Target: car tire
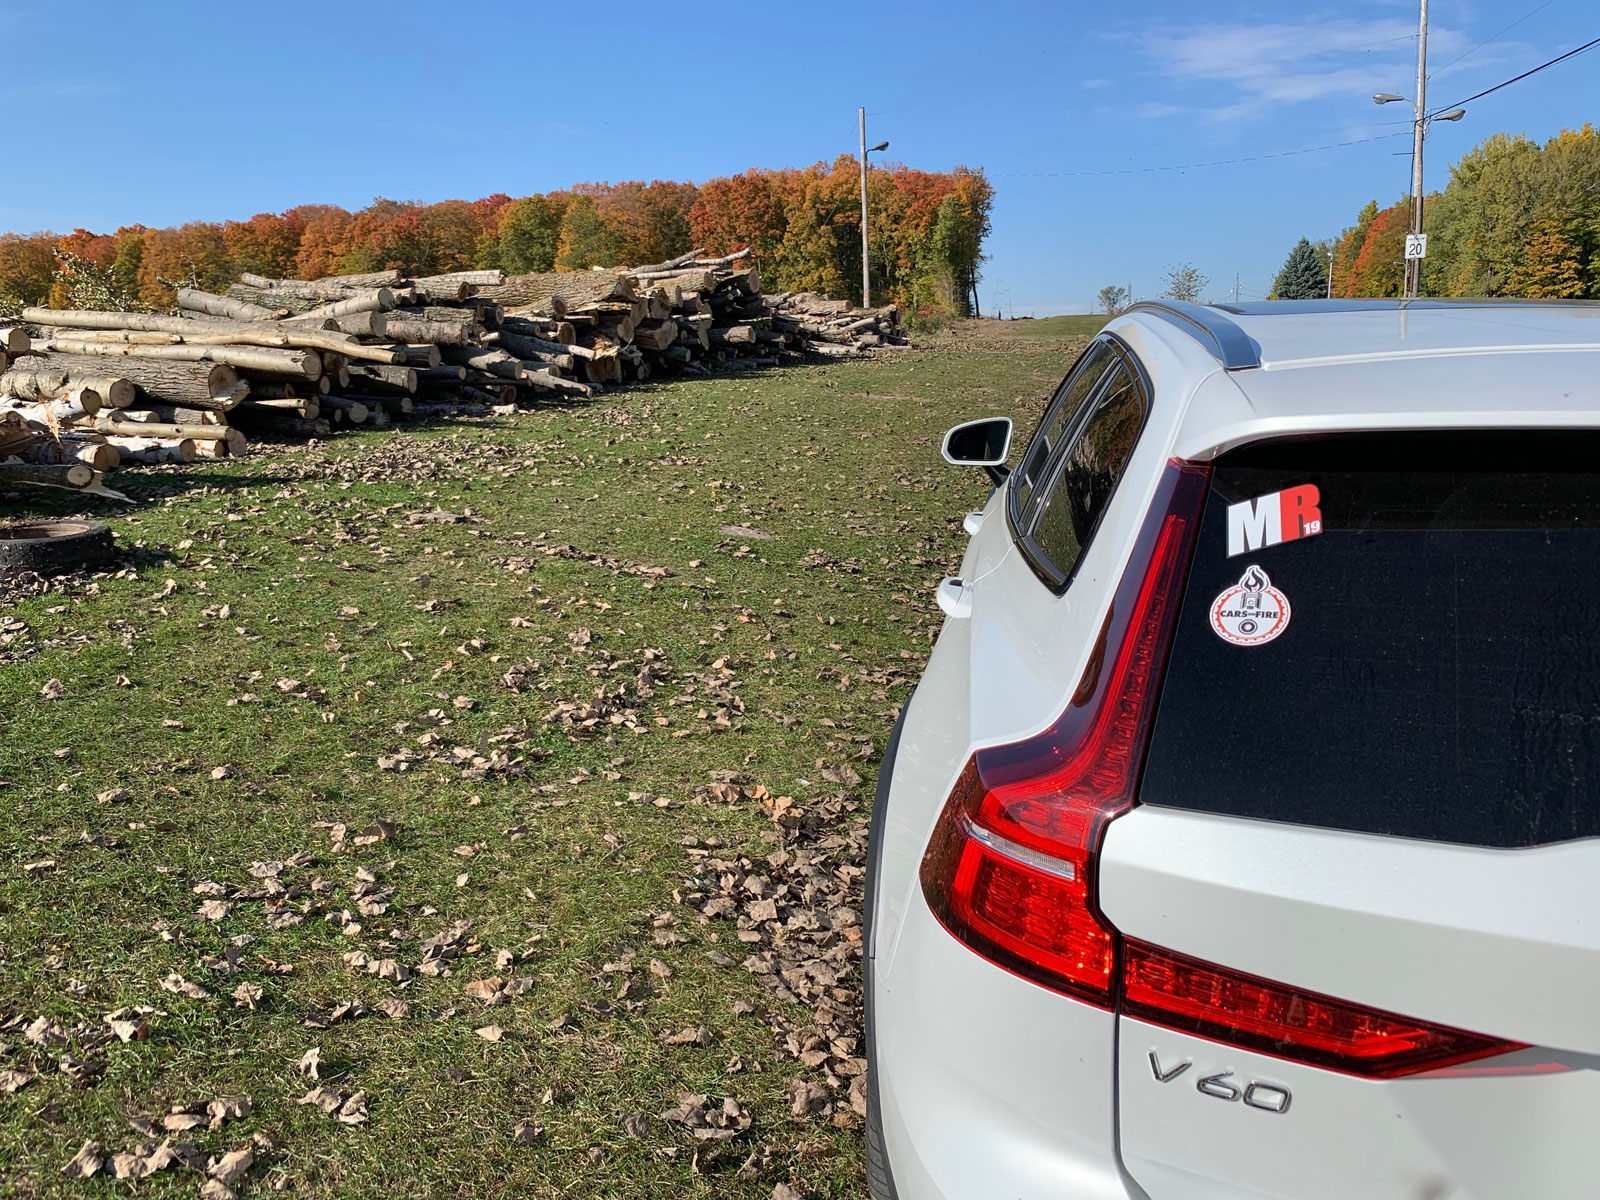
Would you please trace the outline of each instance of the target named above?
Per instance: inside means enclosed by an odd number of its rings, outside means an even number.
[[[879,1093],[873,1004],[877,884],[888,795],[902,730],[911,701],[908,697],[893,728],[886,746],[876,787],[869,830],[864,915],[866,926],[866,940],[862,976],[867,1067],[867,1115],[865,1125],[865,1167],[871,1200],[897,1200],[897,1193],[884,1144]]]
[[[109,526],[96,522],[66,521],[51,522],[33,521],[0,526],[0,578],[12,578],[24,575],[54,576],[82,568],[101,565],[111,558],[113,547],[112,531]]]

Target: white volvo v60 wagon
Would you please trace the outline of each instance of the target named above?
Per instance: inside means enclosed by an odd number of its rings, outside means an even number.
[[[1337,301],[1224,306],[1142,303],[1109,323],[1071,370],[1009,473],[1009,421],[979,421],[950,431],[945,457],[987,468],[996,482],[960,569],[939,588],[946,624],[887,750],[873,820],[867,900],[868,1171],[875,1200],[1082,1198],[1592,1198],[1600,1186],[1600,307],[1553,303]]]

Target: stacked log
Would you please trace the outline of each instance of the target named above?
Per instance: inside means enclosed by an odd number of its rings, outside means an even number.
[[[0,326],[0,463],[17,468],[4,478],[105,491],[98,474],[122,462],[161,463],[244,453],[251,433],[298,436],[460,412],[508,411],[550,397],[591,397],[599,388],[663,376],[761,368],[808,351],[836,357],[904,343],[895,307],[862,310],[812,293],[764,296],[759,270],[746,253],[711,258],[695,250],[665,262],[636,267],[507,276],[501,271],[464,271],[432,276],[404,276],[398,269],[301,281],[245,274],[222,295],[180,288],[175,315],[29,308],[22,315],[27,325]]]

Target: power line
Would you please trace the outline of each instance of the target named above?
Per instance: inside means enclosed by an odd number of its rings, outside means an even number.
[[[1155,166],[1060,172],[996,172],[992,175],[997,178],[1036,177],[1067,177],[1106,176],[1188,170],[1261,161],[1315,153],[1394,138],[1412,136],[1408,130],[1319,146],[1228,159]]]
[[[1464,106],[1522,80],[1541,71],[1577,55],[1600,44],[1600,38],[1596,38],[1553,59],[1465,99],[1435,110],[1439,112]]]
[[[1487,39],[1473,46],[1465,52],[1430,74],[1430,78],[1440,73],[1486,46],[1497,40],[1516,27],[1551,5],[1556,0],[1546,0],[1517,20],[1508,25]]]

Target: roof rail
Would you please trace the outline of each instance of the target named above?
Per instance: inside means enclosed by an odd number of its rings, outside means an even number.
[[[1261,367],[1260,347],[1243,329],[1217,308],[1176,299],[1140,301],[1124,311],[1131,312],[1143,311],[1176,325],[1202,343],[1223,368],[1230,371]]]

